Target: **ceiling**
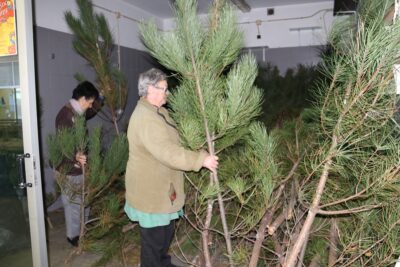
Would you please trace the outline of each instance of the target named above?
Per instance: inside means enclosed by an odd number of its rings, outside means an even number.
[[[128,3],[158,17],[163,19],[173,17],[173,14],[171,6],[171,0],[122,0]],[[300,4],[313,3],[330,1],[334,0],[246,0],[247,4],[253,9],[258,8],[270,7],[279,6]],[[198,7],[199,13],[207,13],[209,7],[213,0],[198,0]]]

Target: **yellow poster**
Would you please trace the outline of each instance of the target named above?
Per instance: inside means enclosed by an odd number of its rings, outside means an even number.
[[[15,11],[14,0],[0,0],[0,56],[8,56],[17,54],[17,39],[16,34],[15,15]]]

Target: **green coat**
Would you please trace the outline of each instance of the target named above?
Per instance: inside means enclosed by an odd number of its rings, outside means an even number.
[[[193,152],[182,147],[177,130],[175,129],[174,124],[166,109],[161,107],[157,113],[157,107],[150,104],[144,99],[140,99],[130,119],[127,134],[129,145],[129,158],[127,164],[125,180],[126,192],[126,200],[130,206],[143,212],[152,213],[171,213],[179,211],[183,207],[185,198],[184,189],[184,182],[183,171],[199,171],[204,161],[208,154],[204,151],[198,152]]]

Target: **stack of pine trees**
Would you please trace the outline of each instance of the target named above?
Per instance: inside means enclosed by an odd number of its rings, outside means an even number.
[[[391,263],[399,253],[391,240],[397,240],[398,224],[398,208],[393,200],[399,197],[398,175],[399,149],[397,140],[399,128],[393,119],[396,100],[393,79],[393,64],[399,61],[399,23],[388,25],[383,20],[394,1],[364,1],[360,4],[359,15],[335,26],[331,40],[332,51],[324,60],[322,70],[324,78],[314,86],[315,100],[313,107],[307,110],[296,120],[287,122],[282,128],[269,132],[254,120],[260,111],[261,93],[252,85],[257,72],[254,60],[248,54],[237,60],[243,37],[237,27],[232,8],[221,1],[215,1],[206,24],[196,15],[196,1],[176,0],[176,28],[173,32],[160,33],[152,23],[142,27],[142,37],[149,51],[162,65],[176,73],[180,81],[171,98],[171,108],[185,146],[194,149],[204,148],[220,156],[221,166],[218,173],[204,173],[187,175],[191,186],[190,197],[186,206],[186,217],[191,226],[198,231],[201,238],[203,264],[211,266],[215,255],[226,255],[229,265],[245,265],[256,266],[261,255],[266,266],[273,264],[292,266],[299,264],[318,264],[322,266],[378,265]],[[220,246],[221,241],[226,244],[225,249]]]
[[[392,264],[400,253],[397,244],[400,227],[400,210],[397,204],[400,194],[399,172],[400,168],[399,126],[393,118],[396,108],[397,97],[394,90],[393,65],[399,61],[400,23],[385,23],[384,17],[393,4],[392,0],[366,0],[361,2],[358,15],[336,25],[331,35],[331,52],[324,58],[321,71],[324,77],[314,86],[314,103],[297,118],[283,123],[280,128],[268,129],[257,121],[262,105],[262,92],[253,85],[257,75],[256,62],[251,55],[239,56],[243,43],[242,35],[237,26],[233,8],[221,0],[214,0],[207,22],[203,21],[196,15],[196,0],[176,0],[176,28],[169,32],[160,32],[153,23],[144,24],[141,29],[143,40],[149,51],[159,62],[176,75],[179,85],[174,89],[169,101],[171,112],[177,124],[183,145],[193,150],[205,149],[221,158],[218,172],[187,173],[187,201],[184,225],[178,233],[188,233],[187,237],[180,236],[178,243],[182,249],[189,243],[198,250],[183,253],[187,263],[204,266],[216,266],[222,261],[231,266],[303,266],[380,266]],[[108,154],[102,154],[89,140],[90,155],[84,192],[89,200],[103,190],[91,183],[91,177],[113,176],[111,170],[123,171],[118,164],[124,160],[123,152],[117,163]],[[57,148],[50,152],[55,161],[61,155],[70,155],[62,135],[50,138]],[[81,137],[72,146],[73,151],[86,149],[87,141],[76,130],[69,135]],[[116,145],[121,152],[126,141],[121,140]],[[121,201],[110,201],[116,210]],[[100,214],[112,207],[105,205]]]

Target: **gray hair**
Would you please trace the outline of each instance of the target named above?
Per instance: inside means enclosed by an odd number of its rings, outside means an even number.
[[[147,90],[149,85],[156,85],[159,81],[166,80],[167,77],[165,73],[160,70],[155,68],[151,68],[145,72],[141,73],[139,77],[138,84],[138,92],[139,96],[146,96],[147,94]]]

